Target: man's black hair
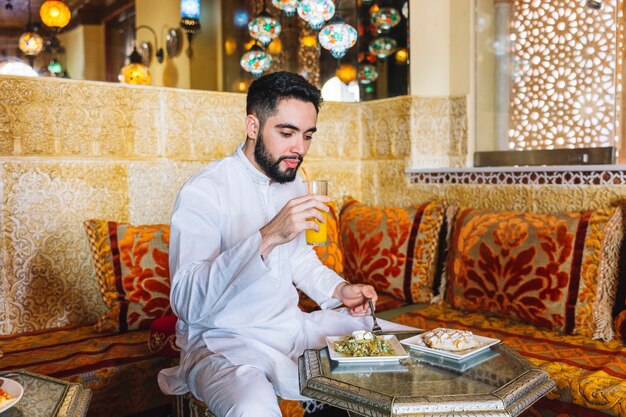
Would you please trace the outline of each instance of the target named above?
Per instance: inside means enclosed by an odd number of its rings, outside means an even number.
[[[252,82],[248,90],[246,105],[246,113],[256,115],[262,125],[272,115],[276,112],[279,100],[292,98],[313,104],[318,114],[322,100],[321,91],[310,83],[301,75],[284,71],[280,71],[264,75]]]

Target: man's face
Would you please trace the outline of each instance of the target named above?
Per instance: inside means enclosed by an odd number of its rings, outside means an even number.
[[[276,113],[268,118],[262,126],[257,136],[254,151],[255,162],[262,171],[272,180],[279,183],[286,183],[294,180],[298,169],[308,151],[311,142],[312,136],[316,129],[317,113],[313,104],[294,99],[282,99],[278,104]]]

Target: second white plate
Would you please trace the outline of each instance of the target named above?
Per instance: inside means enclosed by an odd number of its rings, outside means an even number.
[[[12,399],[0,406],[0,413],[14,406],[21,398],[23,394],[23,388],[20,384],[13,380],[6,378],[0,377],[2,384],[0,387],[7,392],[7,393]]]
[[[422,339],[422,334],[420,334],[403,340],[402,339],[401,343],[412,348],[429,353],[443,356],[454,359],[461,360],[478,353],[500,342],[500,340],[492,338],[474,335],[479,344],[474,348],[464,350],[456,352],[449,351],[438,349],[434,349],[427,346]]]
[[[404,358],[408,358],[409,355],[394,335],[384,335],[385,339],[389,342],[393,350],[393,356],[377,356],[357,357],[344,355],[335,351],[334,347],[334,343],[341,340],[346,336],[330,336],[326,337],[327,344],[330,358],[338,362],[390,362],[397,361]]]

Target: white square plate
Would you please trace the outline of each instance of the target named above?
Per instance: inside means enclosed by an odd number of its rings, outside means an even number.
[[[500,342],[500,340],[492,338],[475,335],[474,336],[479,345],[473,348],[455,352],[438,349],[434,349],[427,346],[422,339],[423,334],[419,334],[402,340],[401,343],[412,348],[425,352],[458,360],[464,359],[483,351]]]
[[[326,337],[327,344],[330,358],[338,362],[388,362],[397,361],[401,359],[410,357],[409,355],[399,342],[395,335],[384,335],[384,337],[390,344],[393,350],[393,356],[378,356],[356,357],[344,355],[335,351],[334,344],[347,336],[330,336]]]
[[[12,399],[0,406],[0,413],[10,408],[16,404],[21,398],[23,394],[23,389],[21,385],[15,381],[6,378],[0,377],[2,384],[0,387],[7,392],[7,393]]]

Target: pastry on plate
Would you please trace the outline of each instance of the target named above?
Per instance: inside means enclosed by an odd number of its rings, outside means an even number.
[[[471,331],[442,328],[436,328],[436,329],[428,331],[422,334],[422,341],[430,348],[455,352],[461,351],[477,347],[479,343],[478,342]]]

